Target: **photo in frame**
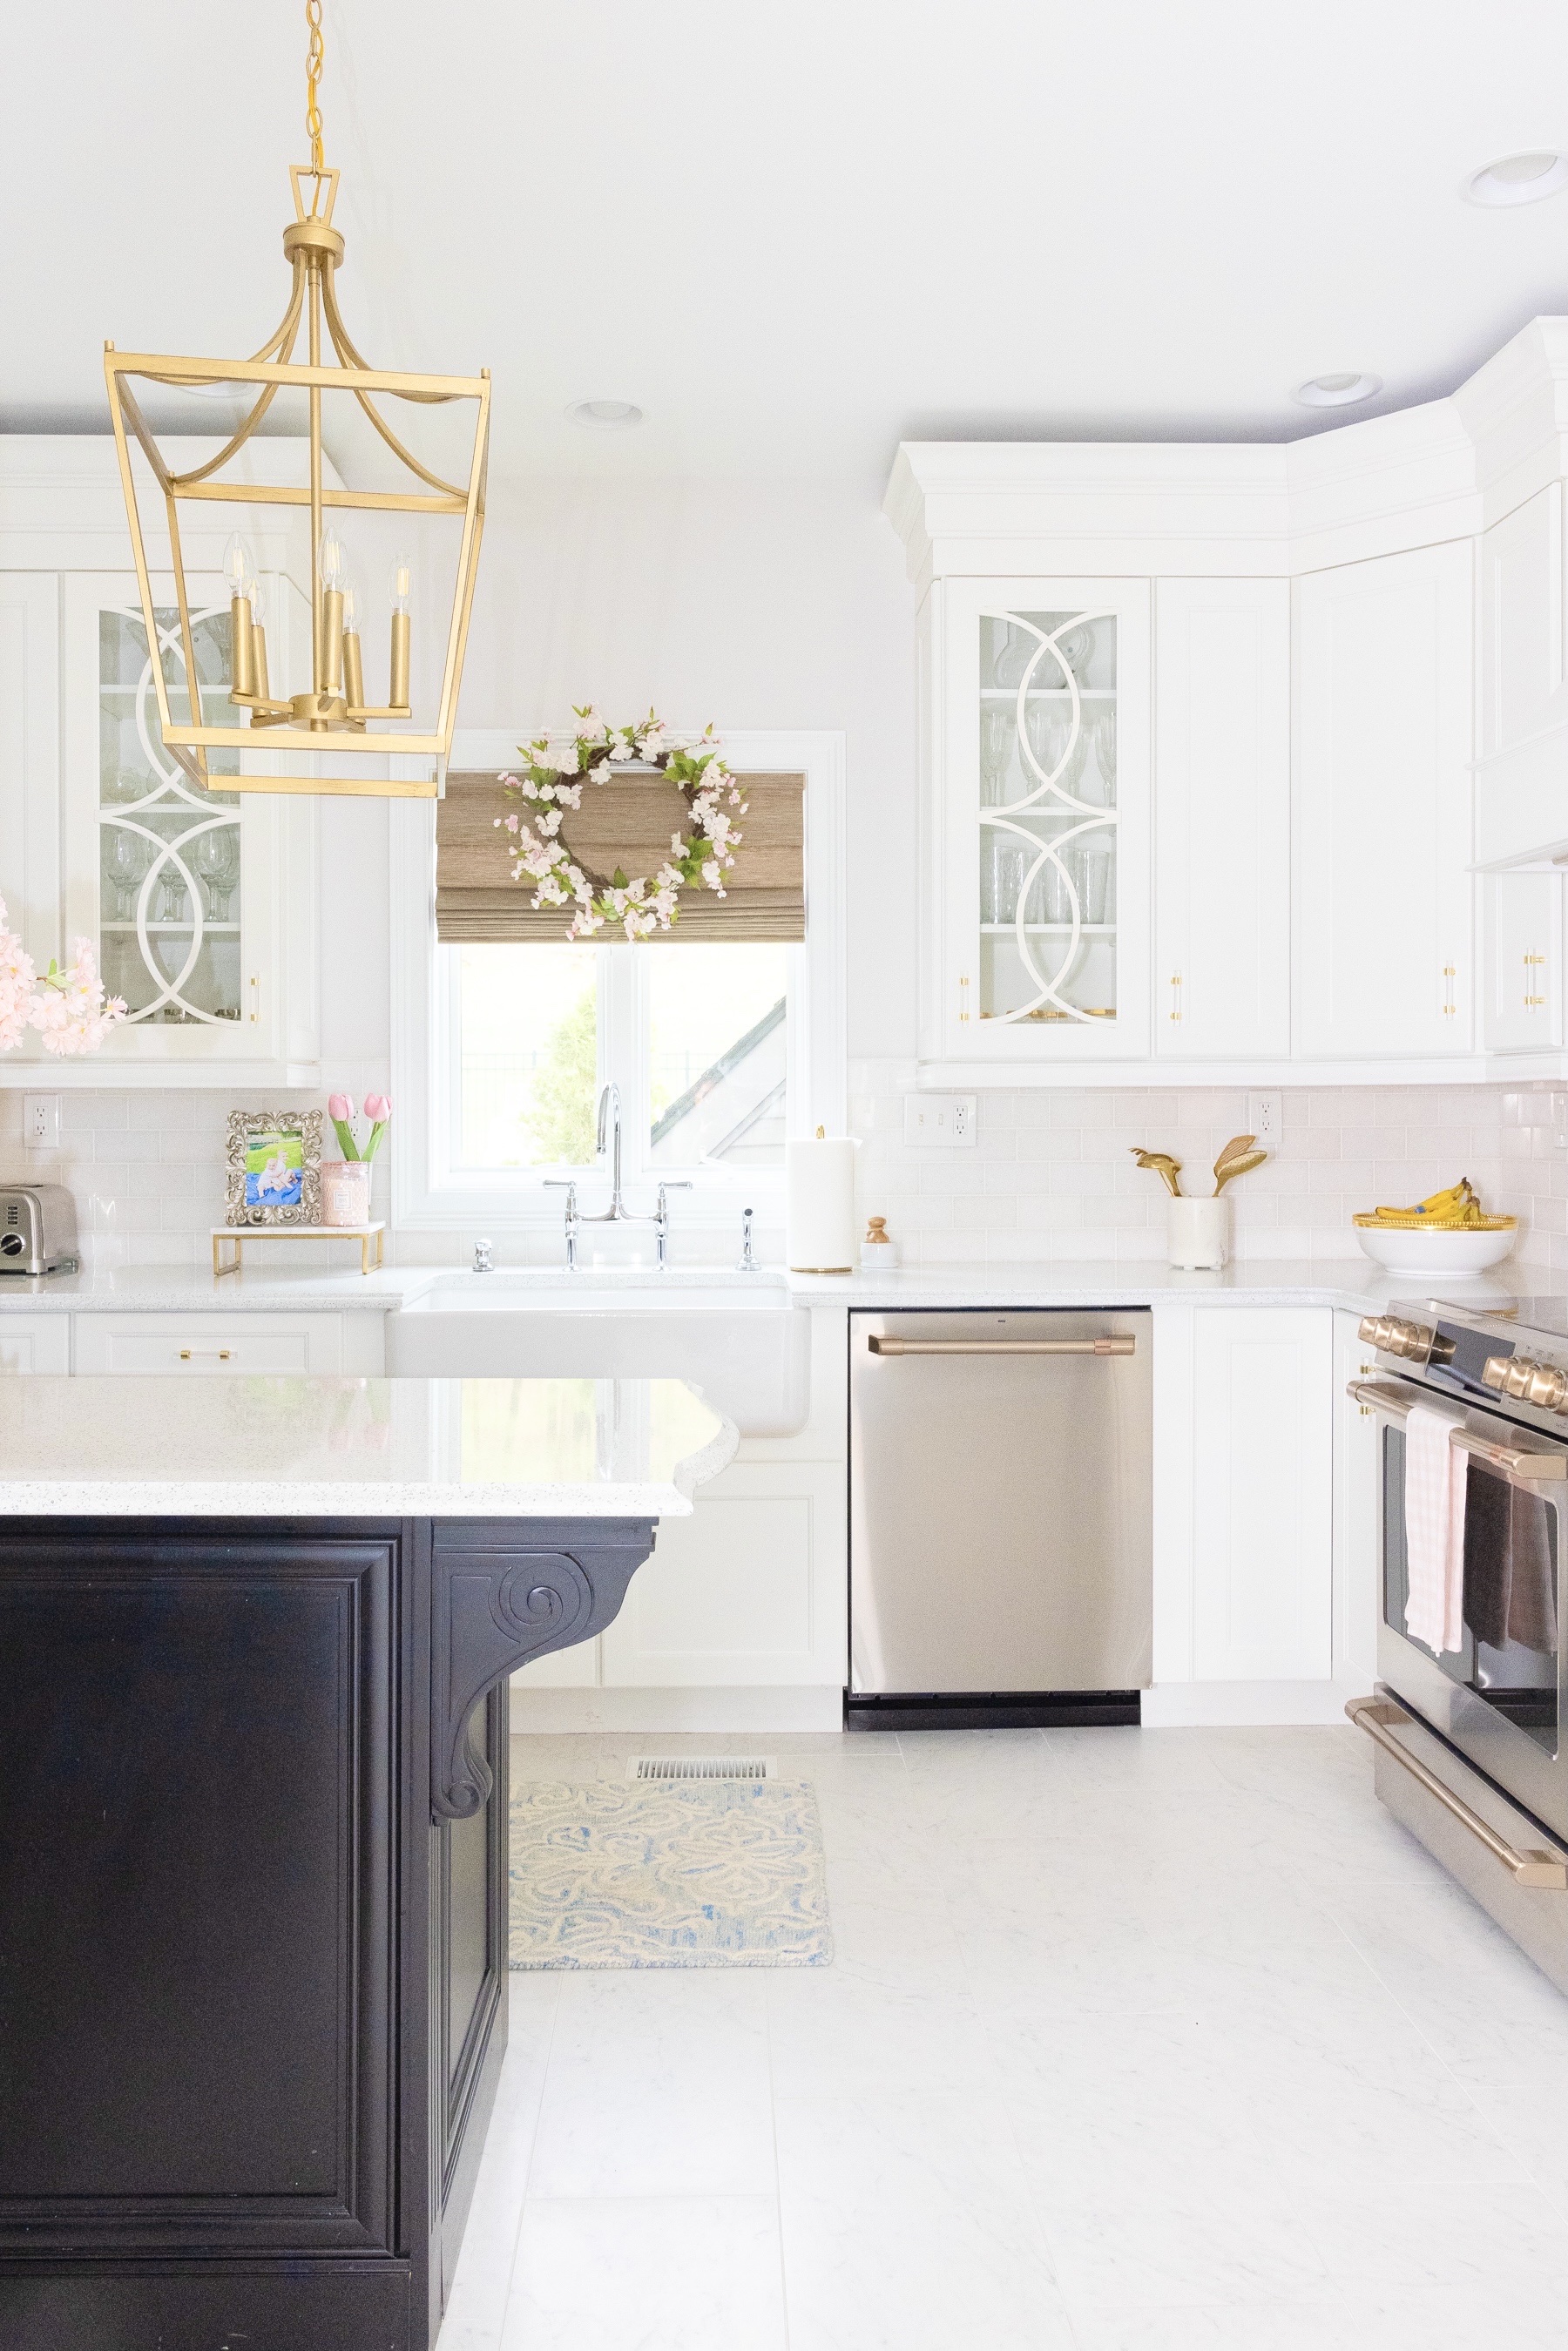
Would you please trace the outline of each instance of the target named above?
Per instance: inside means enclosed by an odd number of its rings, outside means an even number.
[[[320,1183],[321,1113],[317,1111],[242,1111],[230,1113],[227,1128],[225,1215],[230,1227],[315,1227],[321,1223]]]

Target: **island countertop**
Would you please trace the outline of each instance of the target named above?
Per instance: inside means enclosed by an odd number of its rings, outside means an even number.
[[[727,1464],[739,1442],[737,1429],[681,1381],[624,1378],[461,1379],[193,1375],[159,1377],[40,1375],[0,1381],[0,1516],[536,1518],[646,1520],[689,1515],[694,1489]]]

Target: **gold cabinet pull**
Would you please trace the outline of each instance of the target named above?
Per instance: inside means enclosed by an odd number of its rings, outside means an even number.
[[[1443,966],[1444,990],[1445,999],[1442,1011],[1447,1018],[1457,1015],[1454,983],[1457,977],[1457,967],[1449,964]]]
[[[179,1359],[183,1361],[192,1361],[195,1355],[214,1355],[218,1361],[230,1361],[232,1352],[229,1348],[193,1350],[189,1347],[179,1350]]]
[[[1348,1702],[1344,1709],[1349,1719],[1396,1761],[1499,1861],[1521,1886],[1560,1892],[1568,1891],[1568,1867],[1562,1857],[1536,1848],[1520,1850],[1513,1847],[1393,1735],[1396,1725],[1413,1725],[1415,1719],[1392,1702],[1362,1697]]]
[[[1168,1017],[1172,1022],[1179,1023],[1182,1019],[1182,998],[1181,993],[1183,983],[1181,973],[1171,975],[1170,985],[1172,991],[1172,1008]]]

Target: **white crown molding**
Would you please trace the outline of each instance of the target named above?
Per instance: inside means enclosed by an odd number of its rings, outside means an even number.
[[[924,593],[935,577],[1061,574],[1288,576],[1475,534],[1568,469],[1568,319],[1535,319],[1451,397],[1280,444],[902,443],[892,467],[883,509],[904,543],[908,573]]]

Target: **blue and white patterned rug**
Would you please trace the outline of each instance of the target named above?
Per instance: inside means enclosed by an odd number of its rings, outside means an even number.
[[[514,1792],[510,1811],[510,1965],[513,1970],[825,1966],[831,1959],[821,1830],[812,1789],[801,1782],[729,1782],[647,1784],[523,1782]]]

